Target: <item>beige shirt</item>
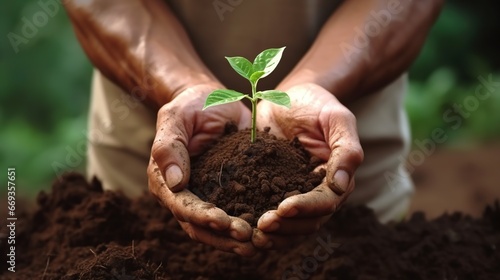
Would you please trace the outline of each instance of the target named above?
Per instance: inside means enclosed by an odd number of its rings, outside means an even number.
[[[275,71],[269,76],[259,82],[259,87],[263,89],[274,88],[292,69],[306,52],[319,32],[322,26],[341,1],[327,0],[253,0],[249,1],[239,0],[223,0],[209,1],[187,0],[167,0],[178,17],[185,27],[197,51],[205,63],[226,87],[244,92],[249,92],[248,82],[235,73],[224,58],[224,56],[243,56],[252,61],[255,56],[264,49],[287,46],[283,58]]]

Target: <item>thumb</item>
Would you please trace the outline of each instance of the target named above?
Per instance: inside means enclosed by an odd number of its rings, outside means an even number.
[[[164,178],[168,188],[173,192],[177,192],[183,190],[189,181],[190,173],[190,157],[187,149],[188,135],[182,121],[176,118],[176,114],[171,111],[167,111],[162,114],[167,114],[165,121],[158,121],[157,126],[157,133],[153,143],[151,155],[156,162],[160,171]],[[160,109],[159,116],[160,120],[162,113]]]
[[[347,192],[352,191],[354,174],[359,165],[362,163],[364,156],[357,132],[355,118],[351,112],[351,116],[346,116],[342,125],[338,125],[330,133],[329,145],[331,149],[330,157],[327,163],[327,169],[326,180],[328,185],[336,194],[340,196]]]

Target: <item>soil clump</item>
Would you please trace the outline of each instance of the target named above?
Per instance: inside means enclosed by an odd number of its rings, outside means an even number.
[[[266,211],[276,209],[280,202],[290,196],[308,192],[321,183],[326,173],[323,168],[314,173],[314,169],[322,162],[317,158],[311,157],[296,138],[292,141],[280,139],[269,133],[269,128],[262,132],[258,131],[256,143],[250,143],[250,130],[243,130],[237,131],[237,127],[229,124],[226,128],[226,134],[214,143],[203,155],[192,159],[190,189],[202,199],[214,204],[232,216],[239,217],[256,226],[258,218]]]

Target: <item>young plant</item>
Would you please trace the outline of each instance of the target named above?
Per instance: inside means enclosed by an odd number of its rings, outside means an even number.
[[[209,107],[238,101],[244,98],[250,99],[252,106],[251,141],[254,144],[256,137],[256,125],[257,105],[258,99],[262,99],[290,108],[290,99],[287,93],[275,90],[257,91],[257,85],[259,80],[269,75],[277,66],[281,58],[285,47],[280,48],[273,48],[265,50],[258,54],[252,63],[244,57],[226,57],[232,68],[239,74],[250,82],[251,86],[251,95],[249,95],[228,89],[221,89],[213,91],[207,98],[204,105],[203,110]]]

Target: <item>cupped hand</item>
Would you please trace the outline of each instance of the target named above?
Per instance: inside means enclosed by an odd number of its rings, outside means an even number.
[[[259,102],[257,114],[259,129],[269,125],[272,134],[290,139],[297,137],[309,153],[325,161],[326,176],[322,183],[310,192],[290,197],[281,202],[276,210],[269,211],[262,215],[252,238],[254,245],[259,248],[279,248],[318,230],[340,206],[354,189],[354,172],[363,160],[363,153],[358,137],[355,116],[336,99],[334,95],[316,84],[302,84],[286,90],[290,97],[292,105],[290,109],[265,101]]]
[[[190,156],[199,154],[216,138],[221,136],[228,121],[232,121],[240,128],[247,127],[250,122],[250,111],[240,102],[233,103],[222,106],[209,108],[202,112],[206,96],[219,87],[215,85],[201,85],[187,89],[178,95],[175,99],[161,108],[158,113],[157,124],[157,132],[152,148],[151,159],[148,167],[149,191],[165,206],[169,208],[182,227],[192,239],[215,247],[222,250],[236,253],[242,255],[249,256],[255,254],[255,249],[251,242],[252,228],[248,223],[241,219],[227,215],[224,211],[209,203],[203,201],[186,188],[190,174]]]

